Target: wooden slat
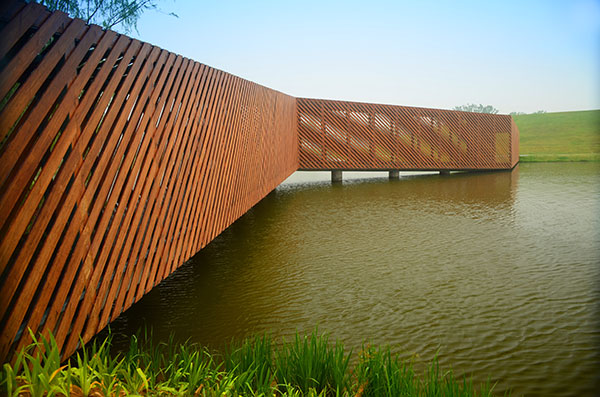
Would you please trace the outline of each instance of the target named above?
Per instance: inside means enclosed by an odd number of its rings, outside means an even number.
[[[200,82],[200,65],[196,63],[191,65],[191,74],[187,89],[184,94],[183,98],[185,101],[180,109],[180,113],[178,119],[179,124],[175,128],[181,132],[181,122],[189,116],[189,112],[193,105],[197,88],[197,81]],[[112,307],[105,306],[100,318],[101,326],[102,327],[107,323]],[[127,261],[118,259],[119,267],[117,274],[114,279],[119,280],[123,278],[123,267]],[[111,288],[108,294],[107,302],[115,302],[116,288]],[[119,219],[123,212],[123,208],[129,207],[124,205],[119,205],[118,211],[115,215],[115,219]],[[90,332],[95,333],[96,322],[92,322]],[[122,228],[128,227],[129,224],[126,219],[122,224]],[[112,283],[112,287],[118,287],[118,283]],[[131,188],[127,188],[126,193],[131,192]],[[122,197],[122,202],[124,201],[129,197]],[[137,174],[136,170],[133,170],[133,176]],[[182,133],[183,136],[189,137],[189,135]],[[128,235],[126,231],[123,235]]]
[[[1,252],[12,252],[22,234],[30,221],[50,183],[54,181],[59,185],[66,186],[66,181],[57,181],[55,174],[63,159],[68,147],[72,142],[68,137],[63,136],[60,144],[54,146],[50,157],[43,166],[42,171],[37,177],[36,182],[27,199],[19,209],[19,213],[13,218],[13,222],[7,229],[7,238],[2,241]],[[41,135],[36,144],[30,150],[30,161],[21,163],[17,173],[11,179],[11,183],[15,186],[26,186],[32,175],[21,176],[27,173],[33,173],[40,165],[32,160],[42,158],[47,151],[54,138],[51,134]],[[68,116],[73,104],[80,92],[80,88],[93,70],[94,64],[89,64],[87,69],[81,71],[78,83],[72,86],[47,127],[51,131],[58,130],[62,121]],[[82,50],[74,54],[65,65],[62,71],[76,73],[76,68],[84,54],[101,33],[99,29],[91,29],[81,42],[80,46]],[[29,239],[31,245],[38,242],[47,224],[44,220],[48,221],[49,217],[56,205],[45,200],[44,205],[44,213],[37,217],[41,220],[35,223],[36,227]],[[13,272],[8,277],[14,281],[13,287],[20,282],[25,266],[32,257],[28,256],[20,256],[15,263],[23,270],[18,273]],[[7,304],[4,299],[14,292],[3,289],[0,295],[0,318],[4,315]],[[7,258],[2,257],[0,264],[0,271],[4,269],[7,264]],[[2,208],[7,208],[15,204],[2,201]],[[32,253],[31,249],[27,247],[22,251],[23,254]],[[39,268],[40,273],[45,270],[45,266]],[[111,41],[110,34],[105,44]],[[22,128],[29,128],[26,122]],[[59,199],[56,194],[51,199]],[[34,278],[43,276],[38,273]],[[60,236],[51,236],[52,239]],[[7,216],[3,221],[9,220]]]
[[[19,130],[20,134],[8,144],[4,155],[0,161],[0,167],[5,170],[12,186],[27,186],[29,181],[35,176],[35,172],[41,168],[44,172],[35,179],[35,189],[30,192],[24,205],[20,208],[18,218],[6,229],[6,233],[15,236],[20,236],[23,232],[36,209],[56,170],[63,158],[64,154],[52,149],[50,161],[43,161],[52,144],[56,142],[58,131],[72,108],[55,103],[62,90],[70,84],[69,78],[77,76],[76,70],[79,63],[87,52],[91,44],[97,40],[101,33],[100,28],[94,27],[86,34],[59,73],[43,96],[40,101],[26,119]],[[19,189],[5,189],[1,194],[0,207],[6,216],[0,223],[0,228],[4,226],[22,193]],[[55,110],[45,129],[50,133],[41,135],[33,145],[29,146],[31,139],[35,137],[35,132],[45,116],[51,109]],[[69,91],[69,98],[72,102],[80,94],[77,90],[83,83],[85,79],[79,79],[79,83]],[[19,156],[28,146],[27,155],[27,161],[18,161]],[[17,240],[11,239],[11,245],[5,250],[10,251],[16,246]],[[4,257],[0,262],[0,270],[2,270],[4,263]],[[64,43],[73,41],[65,38]],[[67,31],[61,38],[67,36]]]
[[[59,12],[55,12],[47,19],[33,36],[27,43],[2,71],[2,79],[0,79],[0,98],[4,98],[34,59],[43,49],[45,45],[49,42],[53,35],[61,31],[70,20],[64,13]],[[17,117],[13,113],[10,114],[6,113],[6,118],[13,120]],[[3,124],[1,126],[3,131],[7,126]],[[43,72],[49,72],[48,70]]]
[[[100,139],[96,139],[87,154],[86,160],[81,163],[90,138],[94,134],[96,127],[95,121],[102,117],[102,111],[96,112],[92,117],[79,136],[79,129],[88,109],[96,99],[95,93],[90,92],[85,95],[84,100],[77,109],[81,110],[70,122],[65,131],[66,136],[74,136],[79,138],[73,147],[72,153],[56,176],[60,181],[60,188],[52,191],[43,208],[53,210],[49,203],[56,204],[62,200],[62,205],[56,205],[60,210],[53,226],[59,230],[49,235],[57,239],[61,234],[61,230],[67,222],[72,209],[76,207],[75,215],[65,233],[72,241],[76,239],[78,233],[84,236],[89,235],[90,231],[85,229],[85,219],[87,219],[87,205],[90,200],[81,194],[94,193],[96,186],[94,177],[86,187],[85,180],[91,168],[97,152],[104,142]],[[60,271],[50,273],[50,277],[58,278],[63,268],[67,269],[62,282],[55,287],[59,289],[58,294],[48,315],[48,323],[54,323],[59,315],[63,304],[68,298],[68,292],[70,288],[70,282],[77,272],[79,268],[78,264],[71,266],[67,265],[63,266],[61,262],[54,261],[53,264],[61,269]],[[125,45],[131,43],[124,57],[131,58],[140,49],[140,43],[125,38],[118,41],[116,46],[119,51],[124,47],[118,44]],[[115,89],[120,79],[119,73],[124,73],[127,67],[127,62],[121,62],[109,84],[104,89],[109,92]],[[43,256],[41,252],[37,261],[46,261],[51,260],[52,251],[56,248],[52,242],[44,240]],[[54,289],[55,285],[50,283],[41,285],[43,291],[41,296],[49,297]],[[104,95],[97,104],[97,108],[104,109],[110,100],[110,95]],[[60,245],[59,258],[68,258],[70,246]],[[121,95],[117,96],[113,102],[117,104],[127,95],[121,91]],[[75,178],[70,190],[67,195],[65,190],[71,178]],[[103,82],[96,80],[97,84],[92,84],[91,88],[101,89]],[[105,116],[106,127],[110,126],[111,111]],[[34,228],[36,239],[42,231],[44,227]],[[112,68],[112,64],[108,65],[104,61],[104,67],[106,74]],[[38,216],[38,220],[48,221],[52,213],[44,217]],[[78,239],[78,247],[82,247],[87,240]],[[22,252],[30,255],[34,249],[23,249]],[[117,62],[120,52],[109,58]],[[65,152],[73,142],[58,140],[66,143]],[[35,249],[36,243],[33,239],[28,239],[25,244],[32,242]],[[77,258],[80,251],[76,251],[70,258],[73,262],[73,255]],[[16,316],[25,316],[21,311],[15,311]],[[10,333],[2,332],[3,337],[14,332],[12,328]],[[30,324],[34,330],[38,325]],[[119,138],[113,139],[113,144]],[[22,262],[17,258],[16,263]],[[100,130],[97,135],[101,137]]]
[[[125,301],[126,294],[137,286],[137,281],[139,278],[139,272],[134,275],[134,270],[138,271],[142,268],[136,262],[136,266],[128,265],[126,274],[123,277],[125,284],[121,286],[111,318],[112,319],[116,318],[121,312],[130,306],[131,300]],[[129,256],[128,261],[134,262],[138,261],[139,255],[138,253],[139,245],[133,246],[134,242],[144,238],[148,230],[142,222],[141,211],[136,211],[136,217],[132,223],[138,231],[136,236],[132,233],[128,234],[127,239],[124,243],[124,250]],[[198,98],[206,80],[206,67],[201,65],[197,80],[198,82],[190,101],[193,107],[188,121],[189,126],[197,126],[194,122],[199,106]],[[144,192],[139,193],[140,198],[149,197],[148,190],[153,185],[153,181],[148,179],[146,175],[143,173],[139,175],[142,180],[137,188],[140,192],[143,186]],[[102,328],[108,320],[109,311],[105,313],[99,327]],[[150,162],[154,160],[155,151],[151,147],[147,158]],[[158,169],[151,164],[144,168],[152,171]],[[197,141],[197,136],[194,131],[188,130],[188,132]],[[140,205],[145,205],[149,199],[140,200]],[[152,172],[152,178],[156,175]]]
[[[74,91],[74,101],[68,105],[75,108],[72,119],[63,133],[62,138],[56,145],[54,150],[60,162],[72,144],[73,151],[54,178],[55,189],[59,194],[49,194],[36,220],[36,226],[29,235],[15,261],[16,264],[28,264],[32,256],[36,245],[56,208],[62,208],[54,223],[55,230],[61,230],[67,222],[71,209],[78,204],[79,196],[74,193],[84,189],[84,178],[76,178],[71,192],[65,192],[70,180],[80,167],[84,151],[94,127],[79,131],[81,121],[95,100],[95,94],[86,95],[77,107],[77,99],[80,91]],[[54,290],[63,269],[62,265],[68,256],[71,246],[81,231],[78,226],[82,224],[81,213],[77,211],[53,261],[53,271],[48,273],[46,283],[40,284],[42,288],[38,303],[34,307],[28,326],[35,330],[46,308],[47,303]],[[103,85],[102,79],[107,76],[122,49],[131,41],[127,38],[121,37],[114,46],[115,54],[111,54],[104,63],[90,89],[92,93]],[[35,262],[36,275],[41,277],[56,246],[60,233],[51,233],[43,242],[43,246],[39,253],[39,259]],[[101,60],[103,52],[113,41],[115,35],[107,32],[97,47],[98,51],[91,56],[88,63],[80,72],[80,77],[86,81]],[[13,313],[13,317],[7,326],[17,327],[25,314],[23,308],[19,309],[20,304],[28,305],[38,282],[30,283],[34,277],[30,276]],[[42,173],[48,171],[52,176],[55,168],[50,166],[53,157],[50,158]],[[67,298],[66,293],[55,301],[58,305]],[[77,269],[69,268],[65,277],[67,277]],[[52,323],[51,317],[59,315],[51,311],[48,323]],[[6,287],[2,288],[2,297],[4,302]],[[2,332],[5,336],[12,335],[12,328],[10,332]],[[116,70],[125,70],[125,63]],[[31,194],[32,195],[37,187],[37,183]],[[7,277],[13,281],[13,276]],[[130,47],[131,52],[135,48]],[[110,89],[110,85],[105,89]]]
[[[136,265],[131,285],[126,293],[124,304],[127,307],[140,298],[135,299],[142,274],[148,274],[144,271],[146,262],[147,245],[142,245],[149,241],[154,230],[154,223],[151,227],[150,222],[157,222],[156,217],[148,216],[143,217],[140,213],[137,227],[142,229],[144,233],[142,237],[136,239],[132,250],[132,254],[138,261]],[[166,137],[161,136],[152,147],[155,159],[152,163],[142,197],[145,198],[146,211],[150,214],[154,214],[155,203],[159,193],[157,188],[159,181],[157,181],[157,176],[162,166],[161,158],[160,154],[156,155],[158,148],[162,146]],[[201,83],[204,91],[206,88],[206,83],[207,75],[213,72],[205,67],[202,71],[202,78]],[[152,123],[153,127],[157,124],[160,111]],[[166,131],[163,127],[160,131]]]
[[[125,154],[133,140],[140,138],[141,134],[134,136],[134,131],[148,88],[145,83],[152,70],[152,63],[158,58],[159,50],[143,43],[139,52],[131,63],[131,68],[125,81],[131,82],[127,90],[121,88],[117,96],[124,100],[122,108],[111,106],[109,113],[119,113],[112,126],[112,132],[98,157],[96,171],[93,175],[82,199],[87,206],[82,209],[90,213],[84,230],[89,231],[89,248],[82,251],[83,255],[79,256],[73,255],[71,263],[83,262],[84,270],[73,286],[73,297],[85,293],[83,305],[97,295],[96,283],[102,274],[107,273],[108,279],[116,263],[110,261],[105,268],[105,260],[111,253],[111,236],[109,232],[116,229],[107,229],[129,166]],[[73,305],[66,310],[57,332],[57,341],[67,336],[71,328],[82,329],[87,315],[86,309],[76,311],[79,305]],[[89,188],[97,185],[97,189]]]
[[[0,37],[3,37],[0,41],[0,59],[4,58],[8,52],[17,42],[30,28],[35,27],[50,14],[45,8],[36,3],[30,3],[26,5],[21,2],[12,2],[2,16],[2,20],[7,20],[8,22],[0,32]]]

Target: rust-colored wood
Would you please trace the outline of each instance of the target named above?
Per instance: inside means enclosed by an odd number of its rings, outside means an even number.
[[[131,290],[128,295],[127,302],[131,299],[139,300],[146,291],[147,281],[151,273],[157,271],[152,266],[152,259],[151,254],[159,239],[158,227],[163,225],[161,216],[155,216],[148,220],[149,225],[148,230],[149,235],[145,241],[140,252],[142,264],[144,270],[141,274],[140,278],[135,290]],[[157,175],[159,179],[153,189],[156,191],[156,196],[149,202],[149,206],[154,214],[158,215],[162,205],[164,196],[164,176],[168,163],[168,157],[175,141],[167,139],[161,146],[169,150],[166,157],[163,149],[161,152],[161,161],[165,161],[165,165],[161,167],[161,172]],[[210,82],[215,69],[209,69],[207,78],[208,82],[204,84],[206,92],[206,86],[211,86]]]
[[[2,287],[0,311],[3,315],[8,306],[7,301],[12,295],[22,277],[31,258],[35,247],[43,237],[43,247],[39,254],[39,259],[36,263],[35,272],[30,272],[27,277],[26,283],[22,288],[22,293],[30,298],[20,300],[15,307],[18,313],[28,304],[44,273],[53,250],[55,249],[61,233],[55,232],[44,237],[44,230],[56,207],[60,205],[61,194],[50,194],[43,203],[44,205],[38,216],[27,241],[14,263],[13,267],[8,272],[8,278],[13,282]],[[48,177],[53,184],[50,188],[56,193],[63,193],[68,182],[68,175],[64,172],[60,175],[53,176],[55,168],[50,168],[48,164],[53,161],[49,160],[46,164],[44,171],[49,170],[50,172],[40,174],[37,183],[41,185],[41,180],[49,173]],[[46,288],[46,294],[40,296],[31,318],[39,318],[43,311],[42,304],[49,296]],[[60,213],[54,224],[55,230],[60,230],[58,226],[67,221],[69,211]],[[24,213],[28,205],[24,205],[20,213]],[[35,197],[33,190],[27,200]],[[38,207],[39,198],[33,204]],[[26,217],[24,227],[29,222]],[[62,256],[58,255],[55,261],[59,260]],[[63,160],[61,156],[57,161]]]
[[[70,142],[63,137],[59,144],[57,134],[64,120],[72,115],[68,106],[61,106],[56,108],[46,127],[48,131],[56,132],[41,135],[33,145],[29,147],[26,160],[20,162],[16,160],[17,156],[28,144],[21,139],[23,134],[18,134],[20,148],[10,144],[18,141],[14,138],[7,146],[5,154],[2,158],[2,168],[9,174],[13,164],[19,164],[10,177],[10,183],[14,186],[26,186],[31,181],[39,167],[39,162],[50,149],[53,142],[55,144],[35,181],[35,185],[19,210],[18,216],[11,217],[7,215],[0,224],[7,234],[16,237],[3,241],[2,252],[11,252],[18,242],[16,236],[21,236],[37,208],[63,159]],[[75,77],[77,67],[91,44],[97,40],[101,32],[98,27],[91,29],[80,42],[78,47],[58,74],[57,79],[63,78],[63,80],[54,80],[50,86],[36,107],[36,111],[29,114],[33,117],[28,117],[19,130],[33,136],[35,131],[50,108],[55,103],[60,91],[69,80],[66,76],[69,72]],[[1,192],[0,207],[9,215],[13,211],[18,199],[23,195],[22,191],[15,189],[8,189]],[[62,102],[75,101],[78,95],[84,78],[90,75],[92,71],[89,67],[85,75],[74,84],[65,96]],[[38,231],[44,227],[36,226]],[[10,220],[12,224],[6,225]]]
[[[133,278],[132,284],[126,294],[125,304],[127,308],[135,299],[138,288],[143,274],[148,274],[145,270],[146,261],[147,243],[151,238],[154,228],[150,224],[157,221],[156,217],[141,218],[138,223],[144,232],[144,237],[136,239],[132,252],[138,261]],[[147,197],[147,211],[154,213],[155,202],[158,196],[158,189],[156,188],[158,184],[156,177],[162,164],[160,153],[157,157],[158,148],[163,145],[163,136],[151,146],[154,152],[155,160],[151,165],[148,181],[146,185],[149,190],[145,190],[143,197]],[[212,73],[212,69],[208,70],[205,68],[202,73],[202,80],[203,90],[206,90],[206,78],[207,74]],[[153,121],[152,125],[157,126],[162,109]],[[164,131],[164,128],[159,131]]]
[[[118,201],[129,174],[132,159],[131,148],[135,148],[142,136],[141,131],[135,134],[142,108],[151,92],[151,84],[146,84],[146,79],[149,77],[160,51],[147,45],[143,44],[129,72],[129,76],[135,76],[135,81],[125,98],[124,108],[120,109],[119,115],[113,126],[113,131],[121,131],[121,133],[112,135],[106,146],[109,150],[104,150],[98,161],[98,169],[105,172],[97,172],[92,176],[92,180],[97,177],[98,188],[95,193],[88,188],[89,216],[87,226],[91,231],[90,247],[82,258],[84,265],[90,268],[74,283],[74,291],[77,295],[85,293],[78,309],[74,306],[65,312],[72,319],[72,323],[63,320],[58,330],[58,335],[66,335],[70,328],[83,329],[93,303],[99,305],[98,310],[103,306],[102,293],[110,281],[117,262],[110,260],[113,253],[114,239],[118,232],[119,222],[114,220],[115,212],[123,209]],[[71,333],[71,345],[67,345],[67,349],[76,347],[78,338]],[[125,92],[120,90],[119,94],[125,97]],[[100,287],[96,286],[100,282]]]
[[[121,194],[117,199],[117,195],[113,195],[116,210],[112,216],[113,220],[110,229],[106,235],[107,241],[113,241],[118,245],[123,238],[129,234],[130,221],[135,211],[132,207],[133,203],[129,201],[131,197],[137,199],[133,192],[138,176],[148,166],[142,161],[151,138],[145,129],[147,121],[151,117],[147,115],[144,119],[130,124],[137,126],[126,160],[122,166],[129,170],[127,173],[119,173],[118,182],[113,189],[121,190]],[[101,302],[105,302],[101,308],[96,308],[96,312],[108,313],[112,302],[114,302],[116,291],[122,280],[121,274],[128,262],[118,255],[112,262],[116,262],[115,275],[110,277],[105,277],[98,293]],[[149,106],[144,110],[144,114],[151,115],[154,110],[153,100],[157,97],[158,89],[155,89],[149,102]],[[96,329],[98,317],[90,315],[90,323],[87,328]],[[140,117],[141,107],[131,119],[135,121]],[[167,54],[163,51],[160,64],[163,64]],[[119,255],[119,248],[115,246],[113,253]],[[159,77],[155,75],[150,78],[151,83]],[[110,272],[113,268],[107,264],[107,268]],[[142,103],[146,99],[142,97]],[[103,313],[103,317],[109,316]],[[134,159],[138,161],[133,164]],[[109,201],[109,206],[113,203]],[[106,291],[110,286],[110,291]],[[119,228],[115,227],[118,223]]]
[[[69,18],[63,13],[57,12],[50,15],[50,16],[16,55],[8,63],[3,70],[2,79],[0,79],[0,97],[4,98],[9,91],[16,83],[27,67],[49,42],[53,35],[62,30],[65,24],[69,22]],[[12,114],[10,116],[15,117]]]
[[[0,32],[0,37],[3,37],[0,41],[0,59],[4,58],[9,50],[12,48],[28,29],[36,27],[50,14],[45,8],[36,3],[30,3],[26,5],[20,2],[14,2],[2,13],[1,22],[7,22]]]
[[[94,127],[90,124],[77,136],[79,132],[79,124],[95,100],[95,95],[86,95],[78,108],[72,122],[65,131],[64,141],[59,141],[67,144],[62,149],[66,151],[69,145],[74,141],[73,151],[74,155],[69,157],[56,177],[65,187],[70,178],[75,178],[71,189],[66,196],[61,198],[61,208],[69,209],[81,206],[81,194],[85,189],[85,178],[89,170],[86,166],[86,162],[82,162],[85,152],[88,156],[84,158],[89,162],[93,161],[93,148],[86,152],[86,147],[94,131]],[[68,299],[67,294],[71,281],[79,267],[74,266],[68,267],[65,263],[69,255],[69,251],[74,241],[77,241],[78,234],[83,234],[87,212],[80,210],[74,212],[73,219],[66,229],[64,240],[54,261],[55,270],[49,274],[50,282],[44,285],[41,295],[42,301],[46,303],[57,286],[58,290],[53,309],[48,313],[48,322],[53,323],[55,319],[60,313],[60,302]],[[116,61],[117,57],[109,57],[96,77],[107,75],[113,65],[111,61]],[[39,257],[50,259],[50,254],[54,244],[45,244]],[[28,325],[35,329],[41,315],[34,312]],[[59,230],[66,225],[67,218],[61,216],[55,223],[54,227]],[[118,40],[115,46],[116,50],[124,49],[129,40]],[[58,275],[63,269],[67,269],[62,283],[56,285]],[[43,304],[37,304],[34,310],[43,312],[46,308]],[[136,48],[131,46],[128,51],[130,55]],[[118,70],[124,70],[125,65],[119,66]],[[71,133],[75,134],[73,139],[69,140]],[[99,106],[107,102],[100,101]],[[49,205],[47,200],[44,209]],[[90,66],[95,67],[95,62]],[[75,251],[75,257],[79,256]],[[107,88],[112,88],[110,84]]]
[[[0,99],[6,102],[0,113],[0,356],[6,361],[18,347],[30,342],[28,330],[54,334],[64,356],[71,354],[82,340],[88,340],[224,230],[297,169],[509,169],[518,163],[518,129],[510,117],[409,107],[309,99],[297,99],[139,41],[69,18],[61,12],[52,13],[38,4],[10,1],[0,4],[0,87]]]
[[[480,114],[445,110],[350,102],[297,98],[299,139],[300,169],[313,170],[345,169],[350,170],[372,169],[389,170],[399,169],[408,170],[464,170],[487,169],[511,169],[516,163],[512,148],[518,146],[518,132],[511,128],[511,117],[504,115]],[[502,140],[503,136],[510,136],[513,144],[497,148],[497,140]]]
[[[132,232],[127,233],[127,239],[124,244],[123,252],[130,255],[128,261],[138,261],[137,249],[131,249],[134,241],[134,235],[136,240],[143,236],[147,229],[143,228],[140,222],[143,209],[138,209],[129,213],[129,220],[133,214],[135,218],[132,223],[137,231],[137,236]],[[152,145],[148,151],[147,157],[148,163],[140,170],[140,174],[138,178],[139,183],[136,187],[136,191],[132,197],[147,197],[152,181],[147,179],[147,172],[157,167],[152,168],[152,163],[156,154],[155,145]],[[123,277],[124,281],[127,285],[121,287],[116,302],[112,318],[114,318],[126,308],[123,301],[131,285],[134,267],[139,269],[141,267],[128,265],[127,272]],[[198,107],[198,102],[196,99],[196,92],[200,90],[204,81],[205,67],[201,65],[200,71],[197,79],[198,83],[193,96],[190,97],[190,101],[195,107],[194,112]],[[102,327],[108,319],[108,312],[103,317],[100,327]],[[145,189],[145,193],[141,192],[142,188]],[[150,131],[157,131],[153,127]],[[159,139],[157,135],[154,139]]]
[[[89,174],[86,170],[94,171],[91,176],[85,177],[84,182],[79,186],[85,187],[85,181],[89,177],[89,181],[82,194],[77,211],[81,214],[83,221],[79,225],[81,236],[76,243],[74,251],[67,264],[67,269],[77,269],[77,273],[70,273],[68,282],[63,281],[59,286],[62,290],[68,289],[73,296],[80,296],[86,290],[84,298],[96,292],[95,288],[87,291],[88,282],[92,273],[96,274],[99,268],[95,266],[99,259],[96,255],[106,240],[103,239],[107,221],[112,208],[108,202],[109,195],[113,190],[115,179],[121,163],[121,157],[130,140],[129,129],[125,129],[127,122],[127,117],[138,95],[147,70],[142,71],[142,79],[137,79],[141,67],[151,48],[147,45],[140,45],[133,40],[130,47],[136,56],[128,73],[136,78],[126,79],[107,112],[102,126],[120,132],[108,135],[105,141],[101,141],[104,137],[98,133],[85,158],[84,165],[79,172],[79,178]],[[73,326],[72,322],[78,304],[67,306],[58,324],[57,339],[63,340]],[[57,313],[58,308],[54,307],[50,314]],[[79,274],[75,283],[71,277]],[[122,60],[128,63],[129,56]],[[107,254],[108,250],[102,250],[102,254]]]

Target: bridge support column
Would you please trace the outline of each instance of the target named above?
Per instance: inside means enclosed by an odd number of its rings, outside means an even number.
[[[392,180],[399,179],[399,170],[390,170],[389,173],[389,179]]]
[[[448,170],[440,170],[439,173],[441,175],[450,175],[450,171]]]
[[[337,183],[342,182],[342,170],[332,170],[331,173],[331,179],[332,183]]]

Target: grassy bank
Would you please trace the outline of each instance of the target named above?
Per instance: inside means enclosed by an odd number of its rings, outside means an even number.
[[[600,110],[565,112],[533,114],[513,116],[520,132],[520,161],[525,162],[558,161],[600,161]]]
[[[267,336],[257,337],[233,344],[223,353],[214,353],[192,344],[154,343],[148,338],[132,337],[128,351],[114,355],[110,353],[110,339],[92,344],[78,353],[66,363],[60,363],[58,348],[52,339],[36,342],[19,354],[13,365],[4,364],[1,382],[2,389],[7,395],[56,396],[64,395],[83,396],[161,395],[218,396],[487,396],[493,395],[490,383],[475,387],[468,378],[455,378],[452,371],[442,371],[435,359],[422,374],[417,374],[411,362],[402,361],[390,352],[389,348],[368,346],[356,355],[357,360],[351,360],[352,352],[347,352],[341,343],[329,341],[328,336],[314,332],[308,336],[296,335],[295,339],[275,346],[273,339]]]

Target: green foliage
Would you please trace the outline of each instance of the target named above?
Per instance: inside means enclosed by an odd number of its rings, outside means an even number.
[[[275,359],[278,379],[286,384],[293,384],[306,394],[312,388],[318,393],[329,390],[336,391],[337,394],[349,389],[350,381],[348,369],[351,353],[346,354],[343,345],[337,341],[333,344],[329,344],[328,336],[324,334],[319,336],[316,329],[310,336],[301,336],[297,333],[294,340],[290,343],[284,342],[282,348],[275,353]]]
[[[230,373],[238,377],[237,383],[239,388],[244,383],[248,384],[251,390],[261,393],[267,394],[272,392],[275,380],[273,364],[273,356],[272,339],[265,334],[264,335],[246,339],[240,343],[232,342],[225,352],[224,359],[225,370]],[[248,380],[246,375],[251,375]]]
[[[6,388],[6,394],[10,396],[17,396],[25,393],[33,397],[42,396],[53,396],[61,391],[61,374],[64,372],[65,366],[61,366],[60,357],[60,352],[53,336],[49,338],[42,337],[38,340],[34,334],[30,331],[33,343],[21,350],[12,366],[9,364],[4,364]]]
[[[58,10],[67,13],[72,17],[82,19],[89,23],[97,24],[107,29],[112,29],[118,25],[126,34],[137,27],[137,22],[142,14],[147,10],[152,9],[157,9],[157,5],[156,0],[39,0],[40,4],[44,5],[52,11]],[[168,15],[178,17],[173,12]]]
[[[417,395],[416,393],[418,384],[415,380],[415,374],[411,364],[402,362],[398,356],[393,356],[389,348],[380,348],[368,347],[363,349],[360,356],[361,359],[357,367],[357,375],[359,387],[359,394],[366,397],[370,396],[393,395],[397,396],[404,395]]]
[[[141,333],[131,338],[129,349],[123,354],[110,355],[110,336],[100,343],[94,342],[77,352],[65,365],[61,365],[58,347],[53,337],[36,339],[32,334],[34,342],[19,353],[12,364],[5,364],[0,383],[0,394],[11,396],[25,395],[36,396],[111,396],[134,395],[159,396],[309,396],[313,397],[346,396],[491,396],[493,389],[488,382],[477,389],[468,378],[456,379],[451,371],[441,372],[436,357],[421,377],[415,373],[412,362],[406,362],[393,355],[389,348],[368,347],[361,352],[354,368],[349,367],[351,352],[346,353],[340,341],[330,342],[328,336],[314,331],[309,336],[297,334],[291,342],[284,341],[280,347],[275,347],[272,338],[266,335],[255,337],[231,344],[221,357],[189,343],[177,344],[172,341],[153,343],[151,334]]]
[[[465,105],[457,106],[452,109],[458,111],[481,113],[496,114],[499,112],[497,109],[490,105],[485,105],[485,106],[481,104],[475,105],[477,104],[467,104]]]

